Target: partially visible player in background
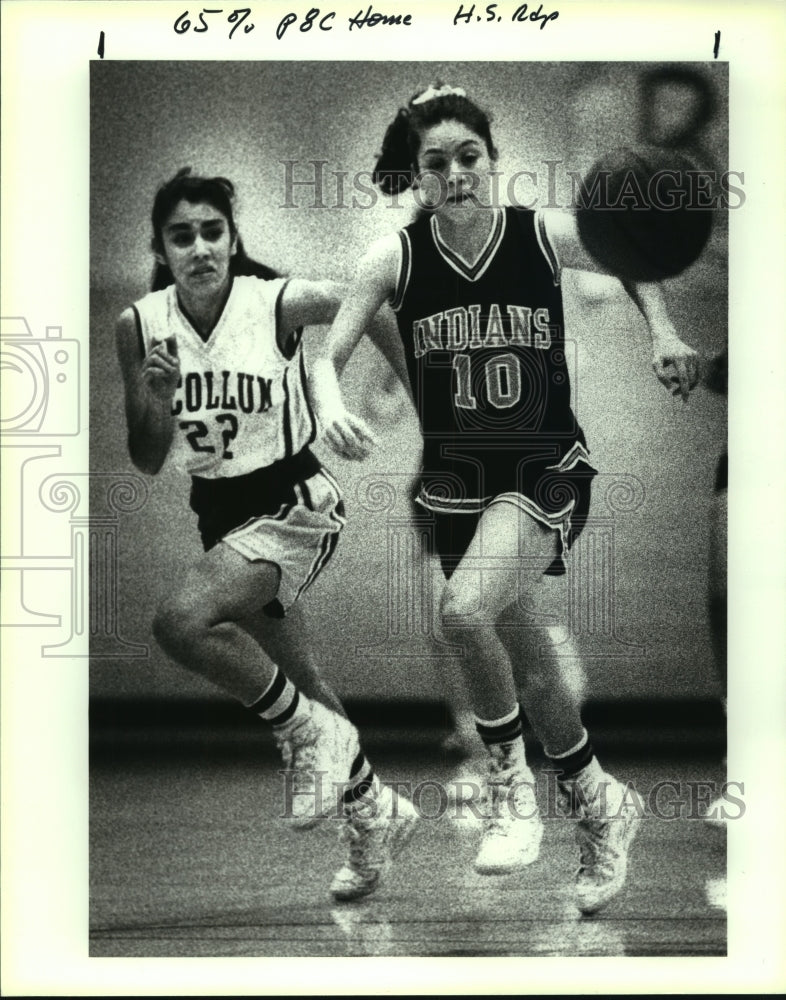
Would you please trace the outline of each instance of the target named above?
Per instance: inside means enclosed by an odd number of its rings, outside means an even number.
[[[710,509],[710,527],[707,602],[714,662],[722,692],[724,714],[727,709],[727,632],[728,626],[727,603],[728,489],[728,453],[725,447],[718,459],[712,499]],[[724,396],[728,394],[728,344],[712,360],[704,373],[703,382],[709,390]],[[726,820],[725,799],[722,793],[708,808],[706,818],[709,823],[723,826]]]
[[[297,601],[329,562],[345,520],[338,484],[309,449],[318,433],[301,342],[303,326],[330,323],[337,311],[342,286],[330,281],[287,280],[247,257],[240,240],[233,212],[234,187],[226,178],[193,176],[184,168],[158,190],[152,210],[153,248],[156,263],[151,292],[120,314],[115,335],[124,384],[129,454],[138,469],[154,476],[169,458],[190,478],[192,506],[206,554],[173,587],[154,619],[153,632],[160,646],[176,662],[220,687],[270,724],[291,776],[291,813],[295,825],[306,828],[335,810],[339,787],[350,859],[332,883],[333,897],[348,900],[373,891],[391,854],[405,843],[416,820],[413,806],[379,782],[335,693],[319,675],[308,640],[306,623]],[[365,440],[373,440],[364,422],[356,418],[352,429]]]
[[[574,215],[553,211],[527,211],[493,205],[490,176],[497,158],[488,115],[459,89],[438,85],[414,96],[389,125],[373,179],[388,195],[416,185],[422,211],[412,225],[377,242],[361,260],[356,280],[337,315],[328,345],[334,364],[322,358],[314,372],[315,400],[328,442],[347,458],[363,458],[371,443],[355,431],[336,379],[382,303],[392,303],[425,444],[419,503],[435,517],[435,547],[447,580],[441,604],[442,629],[450,641],[465,648],[461,664],[478,731],[487,749],[487,817],[474,869],[483,874],[505,874],[536,860],[544,830],[534,794],[534,777],[526,761],[516,684],[504,625],[536,597],[553,612],[567,610],[564,561],[587,516],[593,475],[584,435],[572,412],[565,354],[560,272],[563,267],[599,269],[580,241]],[[623,887],[628,853],[644,806],[636,792],[603,770],[581,721],[580,696],[556,656],[534,658],[520,665],[519,688],[526,714],[558,775],[561,788],[580,810],[577,831],[581,860],[575,888],[577,905],[585,914],[599,910]],[[677,337],[657,285],[625,284],[645,319],[653,342],[653,365],[659,379],[686,399],[698,379],[697,354]]]

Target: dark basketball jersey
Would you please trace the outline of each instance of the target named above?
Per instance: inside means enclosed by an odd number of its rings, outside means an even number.
[[[433,509],[478,510],[500,493],[517,492],[531,497],[545,510],[555,506],[533,495],[546,470],[571,468],[586,457],[583,434],[574,417],[565,349],[563,312],[557,260],[547,238],[541,217],[536,212],[507,208],[496,212],[492,231],[478,259],[471,265],[442,242],[436,216],[424,215],[400,232],[403,257],[393,302],[424,439],[421,501]]]

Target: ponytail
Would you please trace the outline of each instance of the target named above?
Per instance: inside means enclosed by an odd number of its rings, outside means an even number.
[[[401,107],[387,129],[372,177],[372,182],[377,185],[384,194],[389,195],[399,194],[412,186],[415,174],[415,163],[410,144],[410,109]]]

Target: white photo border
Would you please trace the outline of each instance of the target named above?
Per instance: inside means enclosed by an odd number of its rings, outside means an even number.
[[[721,31],[719,56],[730,64],[730,166],[745,172],[746,206],[731,216],[730,371],[730,774],[746,776],[747,816],[729,830],[729,956],[722,959],[578,959],[423,960],[367,958],[360,976],[356,959],[88,959],[87,864],[87,658],[44,661],[33,629],[2,630],[3,986],[4,995],[240,995],[375,992],[421,993],[580,993],[597,983],[607,992],[774,992],[786,985],[783,958],[784,923],[783,800],[778,787],[784,752],[783,524],[783,471],[776,450],[784,429],[784,203],[779,175],[784,167],[786,17],[781,3],[610,3],[570,0],[544,5],[560,18],[520,34],[481,24],[463,33],[451,24],[459,2],[414,2],[374,6],[414,14],[414,28],[384,41],[384,59],[431,60],[436,50],[458,59],[688,61],[712,59],[716,32]],[[87,375],[88,345],[89,66],[102,39],[105,59],[369,60],[381,48],[371,30],[275,34],[275,27],[290,9],[306,14],[312,3],[251,2],[255,31],[229,39],[224,31],[178,35],[172,27],[189,2],[27,2],[8,0],[2,4],[2,175],[3,315],[24,316],[35,335],[54,325],[81,344],[77,433],[57,439],[59,451],[68,467],[88,469]],[[368,4],[342,1],[323,7],[337,12],[336,25]],[[58,536],[51,544],[58,553],[67,541]],[[16,484],[3,482],[3,500]]]

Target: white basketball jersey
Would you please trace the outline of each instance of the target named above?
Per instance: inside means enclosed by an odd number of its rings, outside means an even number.
[[[267,280],[235,276],[227,303],[207,341],[203,341],[179,305],[174,285],[145,296],[134,305],[145,353],[149,352],[154,342],[176,337],[181,376],[173,401],[174,436],[168,459],[185,472],[207,478],[230,477],[247,473],[297,453],[316,438],[316,422],[307,396],[303,353],[298,339],[293,358],[286,358],[277,345],[275,312],[287,279]]]

